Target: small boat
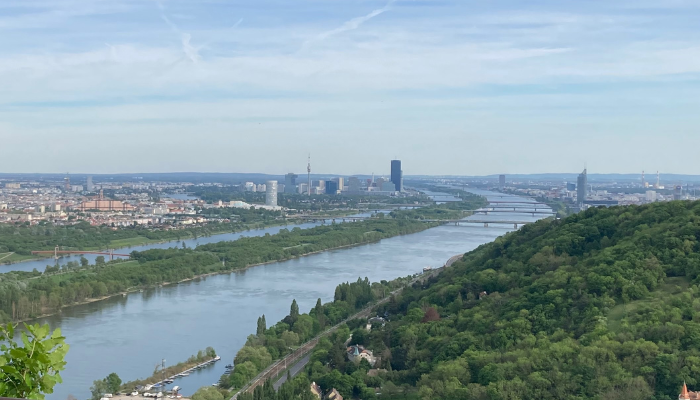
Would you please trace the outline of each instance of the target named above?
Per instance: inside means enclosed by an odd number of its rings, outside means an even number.
[[[187,372],[183,372],[179,374],[181,375],[180,376],[184,377],[189,375],[189,373]]]
[[[427,272],[432,270],[433,268],[430,266],[423,268],[423,272]]]
[[[167,384],[170,384],[174,382],[172,379],[167,379],[163,381]]]
[[[213,360],[214,361],[218,361],[222,358],[220,356],[216,356]]]
[[[226,368],[233,368],[233,365],[231,364],[229,364],[224,367]]]

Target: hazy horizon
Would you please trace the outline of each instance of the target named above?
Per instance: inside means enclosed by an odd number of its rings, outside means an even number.
[[[139,178],[144,176],[150,179],[155,179],[160,175],[176,176],[182,175],[184,180],[187,175],[212,176],[240,176],[283,177],[287,173],[292,172],[298,175],[298,180],[303,181],[307,176],[305,172],[293,171],[282,173],[238,172],[221,172],[207,171],[203,172],[191,171],[161,172],[142,172],[108,173],[100,173],[80,172],[66,174],[73,177],[84,178],[88,176],[98,177],[126,177]],[[505,174],[507,179],[513,178],[526,179],[555,179],[565,177],[577,177],[581,172],[546,172],[542,173],[520,174]],[[496,180],[500,174],[474,175],[455,175],[445,174],[441,175],[419,174],[404,175],[404,179],[438,178],[475,179],[487,178]],[[60,172],[26,172],[8,173],[0,172],[0,179],[7,179],[14,176],[25,176],[29,177],[40,176],[61,179],[67,175]],[[641,179],[641,174],[635,173],[596,173],[588,172],[589,179],[602,178],[633,180]],[[312,180],[321,177],[348,177],[352,176],[369,177],[373,175],[377,177],[388,177],[390,173],[354,173],[356,174],[316,172],[311,174]],[[700,180],[700,174],[688,174],[660,173],[661,180],[676,179]],[[655,182],[656,174],[645,174],[647,182]]]

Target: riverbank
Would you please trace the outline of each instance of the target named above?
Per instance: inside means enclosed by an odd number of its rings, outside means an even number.
[[[103,296],[86,298],[69,304],[64,304],[52,311],[44,312],[38,316],[30,316],[13,320],[17,322],[24,322],[59,314],[64,310],[71,307],[97,302],[120,296],[126,296],[127,294],[159,287],[168,286],[195,280],[210,276],[242,271],[258,266],[297,259],[333,250],[355,247],[378,242],[384,239],[416,233],[438,226],[440,223],[430,223],[414,221],[407,222],[388,219],[370,222],[376,224],[395,223],[394,225],[409,223],[413,224],[412,229],[395,231],[400,233],[394,234],[380,233],[376,231],[365,232],[361,237],[352,236],[346,240],[357,240],[351,243],[327,247],[321,249],[304,252],[303,248],[299,248],[297,254],[283,253],[284,255],[268,261],[251,263],[236,266],[235,263],[230,263],[231,267],[221,266],[218,262],[202,265],[201,269],[209,272],[200,273],[186,278],[174,280],[165,280],[146,285],[134,285],[120,291]],[[75,271],[72,275],[89,275],[94,282],[95,276],[101,273],[115,274],[114,270],[123,267],[131,268],[133,262],[116,264],[106,269],[99,267],[94,267],[90,269]],[[44,279],[58,278],[65,280],[71,280],[69,274],[59,274],[55,276],[49,276]],[[150,261],[146,261],[144,265],[133,266],[142,271]],[[75,279],[81,282],[80,285],[84,285],[85,281],[79,276]],[[368,222],[351,224],[357,228]],[[264,237],[248,238],[249,239],[260,239]],[[208,253],[206,250],[198,253]],[[25,282],[31,280],[26,278]]]
[[[312,351],[319,342],[322,337],[327,337],[341,328],[350,320],[367,318],[371,315],[371,311],[375,309],[401,293],[403,289],[418,282],[424,282],[440,273],[444,268],[448,268],[457,260],[464,256],[460,254],[450,258],[443,266],[422,274],[417,274],[407,278],[397,278],[389,282],[379,284],[393,289],[389,293],[368,302],[359,310],[354,310],[354,314],[350,315],[339,321],[335,321],[333,326],[315,334],[313,338],[305,342],[288,354],[283,354],[279,359],[271,360],[269,364],[253,378],[239,388],[234,387],[230,388],[236,391],[230,399],[235,400],[243,393],[252,393],[256,387],[262,385],[267,381],[277,378],[301,358]],[[334,307],[334,302],[322,304],[320,310],[318,307],[308,314],[304,314],[320,325],[319,315],[324,315],[323,320],[328,320],[327,309]],[[272,344],[266,343],[271,336],[281,336],[277,330],[271,330],[258,339],[266,345],[258,345],[257,349],[267,349]],[[255,348],[257,346],[247,343],[244,347]],[[224,375],[221,380],[225,382],[228,376]],[[334,301],[342,301],[340,298]]]
[[[251,333],[256,331],[256,322],[264,313],[269,325],[284,318],[289,312],[290,304],[295,298],[301,312],[309,312],[320,298],[325,303],[333,300],[335,288],[339,282],[354,282],[360,277],[376,282],[414,274],[426,267],[441,265],[453,255],[474,249],[497,238],[512,228],[443,225],[417,233],[393,237],[380,242],[336,251],[329,251],[284,262],[262,265],[237,273],[220,274],[188,283],[170,285],[136,294],[65,309],[58,315],[37,322],[49,324],[53,329],[60,328],[72,347],[66,359],[68,363],[62,374],[64,380],[46,400],[65,400],[69,393],[81,399],[90,397],[89,388],[93,381],[116,371],[125,382],[153,374],[153,366],[164,358],[169,361],[184,360],[204,346],[211,345],[228,364]],[[199,388],[217,382],[224,371],[223,364],[194,372],[176,384],[183,387],[182,396],[190,396]],[[279,229],[270,230],[271,236]]]
[[[252,223],[238,229],[219,229],[208,232],[204,234],[198,234],[193,230],[204,228],[205,226],[192,229],[179,230],[183,235],[182,237],[165,239],[149,239],[143,236],[115,240],[106,248],[115,250],[118,254],[119,250],[129,249],[133,247],[153,245],[168,243],[176,243],[185,240],[189,240],[220,235],[240,233],[252,230],[300,224],[306,222],[297,218],[290,218],[288,219],[265,223],[261,222]],[[8,257],[0,260],[0,266],[14,265],[29,262],[45,260],[49,260],[53,258],[53,254],[48,254],[44,256],[30,255],[21,255],[14,253]],[[329,215],[336,216],[346,216],[356,214],[362,210],[339,210]],[[88,252],[95,251],[109,251],[102,247],[86,247],[79,250]],[[43,249],[50,252],[54,249]],[[75,253],[75,255],[80,255],[80,253]]]

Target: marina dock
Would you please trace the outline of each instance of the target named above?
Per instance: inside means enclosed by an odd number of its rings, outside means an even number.
[[[177,379],[187,377],[190,373],[199,369],[204,368],[217,362],[221,359],[218,355],[212,359],[196,365],[186,370],[166,378],[151,385],[146,385],[147,391],[154,389],[163,389],[166,385],[171,383]]]

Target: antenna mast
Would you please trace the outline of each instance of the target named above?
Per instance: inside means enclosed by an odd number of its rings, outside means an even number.
[[[307,173],[308,184],[307,191],[309,196],[311,196],[311,192],[312,184],[310,176],[311,169],[310,160],[310,152],[308,156]]]

